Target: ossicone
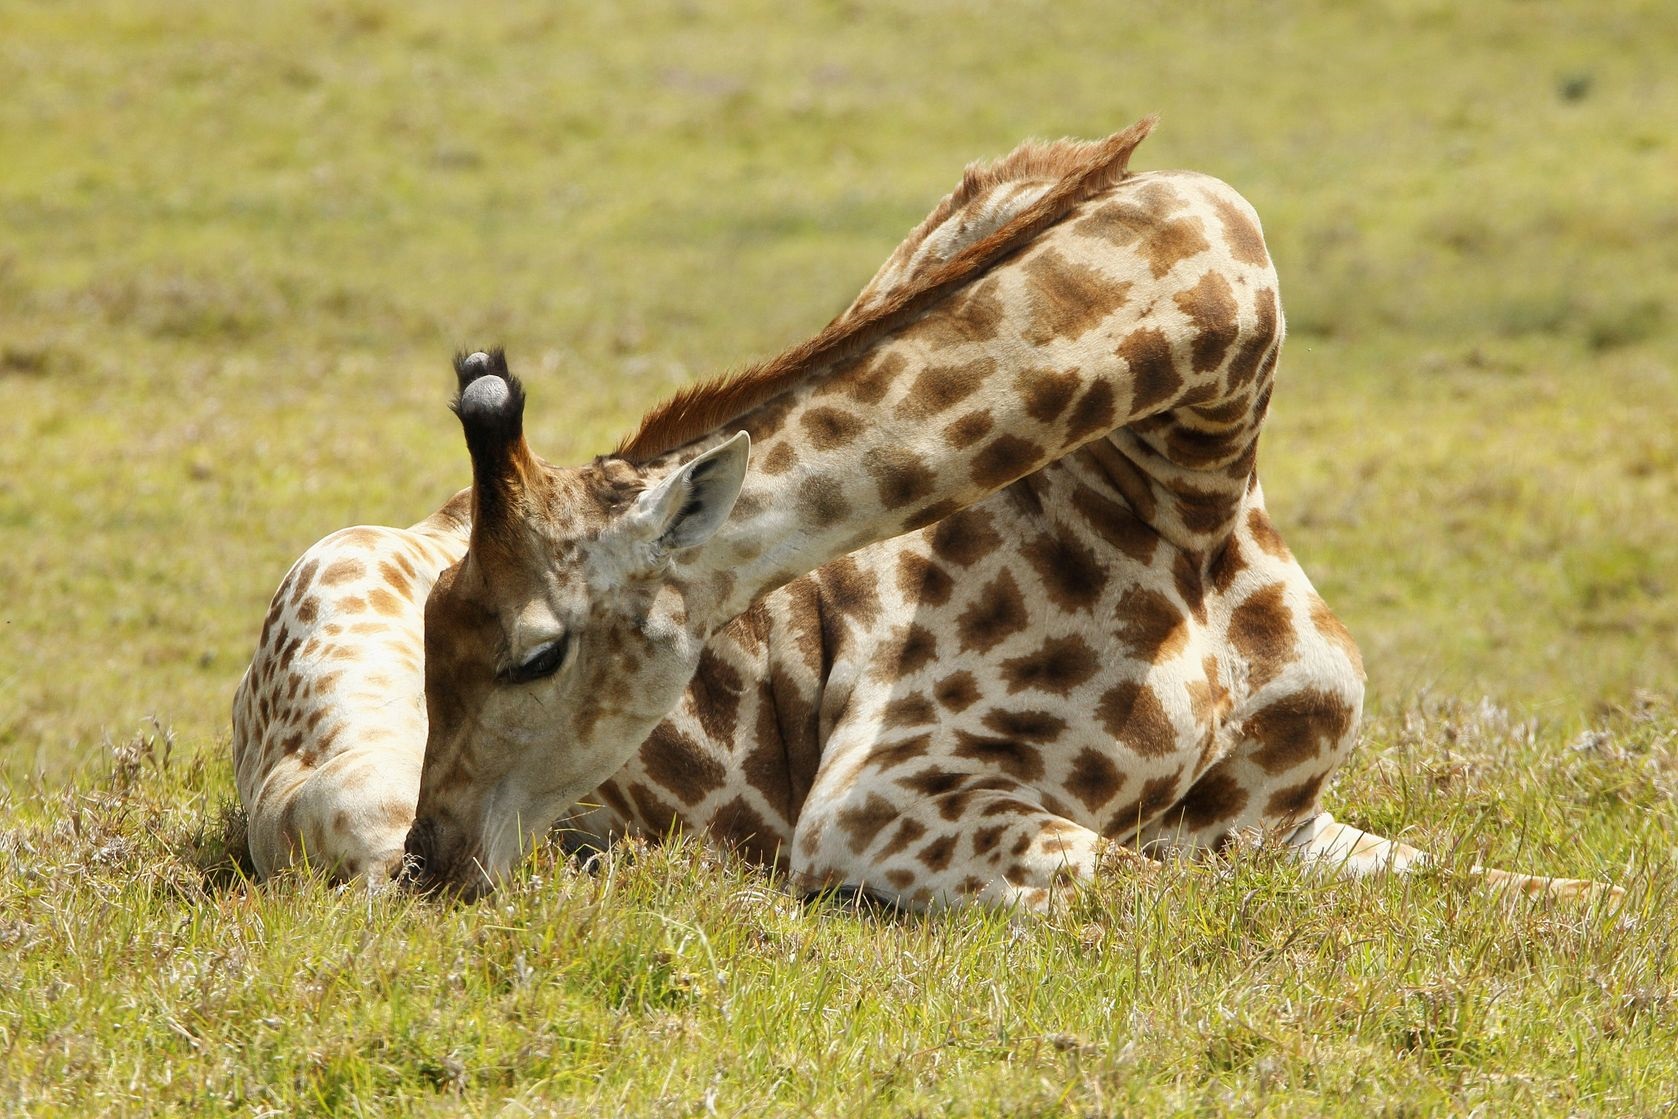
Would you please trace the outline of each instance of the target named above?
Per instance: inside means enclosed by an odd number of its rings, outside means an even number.
[[[503,349],[457,354],[454,363],[459,389],[451,407],[460,419],[473,466],[476,520],[490,515],[521,488],[532,458],[523,438],[522,423],[525,395],[520,380],[509,372]]]

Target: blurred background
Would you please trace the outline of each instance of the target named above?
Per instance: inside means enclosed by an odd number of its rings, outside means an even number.
[[[470,479],[449,399],[453,350],[503,342],[529,388],[528,432],[546,458],[574,462],[606,450],[643,410],[678,385],[796,343],[838,311],[971,160],[1003,154],[1025,136],[1103,136],[1152,111],[1163,119],[1132,165],[1204,169],[1235,184],[1260,210],[1281,275],[1291,331],[1261,461],[1270,506],[1291,545],[1364,647],[1377,711],[1426,695],[1495,700],[1537,719],[1586,724],[1600,709],[1673,696],[1678,671],[1678,7],[1664,2],[959,3],[801,4],[82,3],[7,0],[0,16],[0,615],[0,783],[104,764],[109,744],[154,717],[194,749],[225,753],[229,702],[275,585],[308,544],[344,524],[415,522]]]

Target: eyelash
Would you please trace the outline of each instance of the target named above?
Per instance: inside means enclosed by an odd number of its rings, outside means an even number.
[[[510,684],[523,684],[550,676],[559,669],[564,662],[568,653],[569,639],[568,634],[551,643],[541,651],[520,664],[503,669],[498,675],[500,682]]]

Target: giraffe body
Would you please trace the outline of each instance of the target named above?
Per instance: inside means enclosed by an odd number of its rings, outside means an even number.
[[[1160,849],[1215,850],[1237,835],[1267,828],[1294,834],[1298,853],[1352,871],[1406,868],[1420,853],[1338,824],[1320,810],[1320,790],[1354,743],[1364,679],[1356,648],[1269,524],[1252,462],[1282,331],[1275,281],[1252,210],[1221,182],[1188,173],[1152,173],[1106,183],[944,302],[739,416],[757,445],[734,519],[766,521],[769,531],[723,537],[728,563],[648,594],[636,632],[564,657],[615,657],[619,676],[656,656],[649,637],[681,638],[685,610],[711,610],[721,628],[697,627],[689,678],[645,720],[652,733],[579,788],[521,801],[502,778],[468,857],[482,876],[448,860],[423,822],[412,839],[434,874],[470,891],[488,881],[564,808],[567,828],[599,840],[685,828],[788,871],[804,889],[853,886],[918,907],[970,901],[1043,907],[1060,886]],[[428,659],[433,721],[458,722],[448,691],[477,667],[451,646],[531,644],[558,661],[547,543],[597,531],[670,471],[725,450],[720,429],[635,460],[633,453],[569,473],[529,460],[502,511],[563,525],[539,545],[482,542],[473,558],[458,519],[426,539],[427,570],[465,558],[443,576],[445,590],[470,581],[481,596],[543,570],[515,607],[476,608],[465,633],[435,625]],[[877,313],[1043,203],[1065,169],[1050,146],[1021,152],[969,181],[903,244],[836,326]],[[348,833],[331,825],[352,787],[315,764],[320,807],[300,796],[272,848],[294,851],[303,818],[345,872],[389,873],[395,804],[413,811],[413,773],[425,732],[410,673],[391,683],[407,715],[362,754],[389,762],[379,826],[351,813]],[[955,495],[879,444],[855,463],[849,488],[800,460],[889,410],[968,455]],[[998,361],[1009,361],[1025,422],[1002,427],[977,406]],[[294,574],[286,602],[317,601],[313,616],[346,618],[367,599]],[[242,735],[235,716],[235,753],[306,769],[307,749],[274,753],[288,735]],[[411,579],[389,648],[410,666],[422,580]],[[472,759],[444,769],[433,737],[432,792],[480,780]],[[347,719],[370,726],[387,718],[368,691],[338,698]],[[293,604],[251,670],[304,632]],[[863,537],[845,524],[865,485],[878,497]],[[561,547],[583,584],[623,576]],[[1118,385],[1081,374],[1091,356],[1120,355]],[[499,453],[474,445],[479,511]],[[403,537],[358,537],[366,566]],[[471,439],[472,388],[485,369],[463,371],[462,413]],[[241,788],[255,825],[262,800],[241,759]],[[810,573],[799,566],[823,549],[837,557]],[[1589,884],[1523,878],[1563,893]],[[1011,327],[1009,305],[1029,310]]]

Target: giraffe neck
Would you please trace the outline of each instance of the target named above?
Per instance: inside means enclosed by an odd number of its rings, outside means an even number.
[[[1249,208],[1223,184],[1201,176],[1172,173],[1136,176],[1084,203],[1021,251],[910,323],[810,375],[671,456],[685,460],[741,429],[753,436],[753,467],[732,517],[700,560],[676,567],[690,612],[719,627],[768,591],[841,555],[939,520],[1082,446],[1141,520],[1189,552],[1214,553],[1233,525],[1252,478],[1255,443],[1280,332],[1273,273]]]

